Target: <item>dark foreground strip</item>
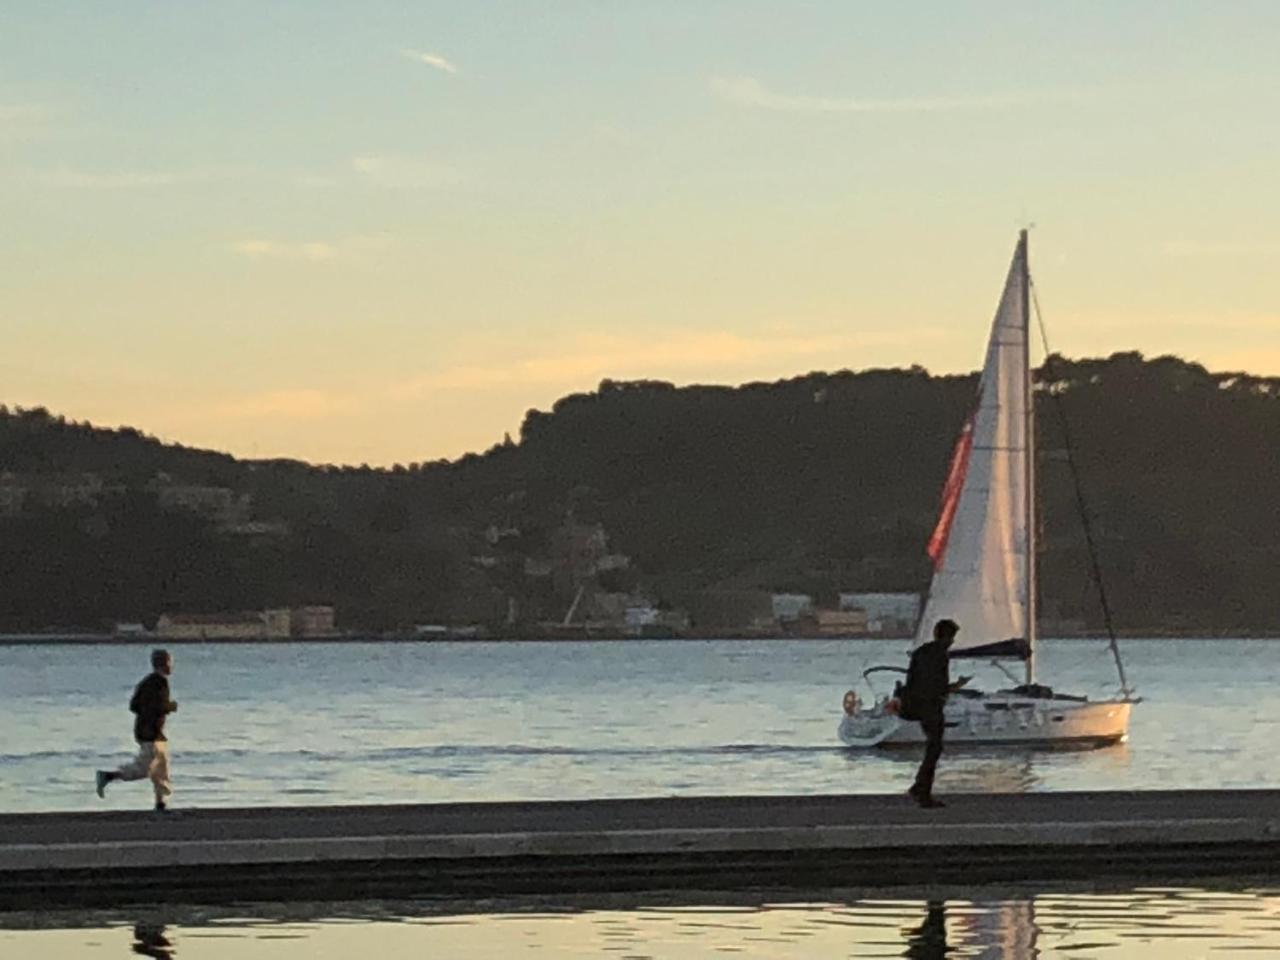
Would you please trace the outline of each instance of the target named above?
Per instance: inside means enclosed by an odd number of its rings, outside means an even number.
[[[63,907],[87,908],[141,904],[198,902],[212,904],[251,900],[350,900],[388,898],[476,898],[555,894],[618,893],[671,890],[741,890],[759,887],[800,888],[1007,884],[1056,881],[1179,880],[1248,875],[1266,878],[1276,875],[1280,843],[1127,845],[1112,847],[1046,846],[911,848],[899,849],[776,851],[575,857],[548,856],[453,860],[395,860],[98,870],[12,871],[0,878],[0,909],[8,911]]]

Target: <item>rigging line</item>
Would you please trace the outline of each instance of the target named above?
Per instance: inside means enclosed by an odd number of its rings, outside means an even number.
[[[1133,692],[1128,683],[1115,632],[1110,604],[1102,574],[1092,524],[1085,501],[1068,420],[1059,393],[1050,390],[1066,447],[1066,459],[1072,478],[1076,502],[1088,551],[1092,576],[1097,591],[1111,650],[1116,664],[1123,696],[1127,699],[1131,698]],[[1057,380],[1052,368],[1053,362],[1036,286],[1028,279],[1030,291],[1038,328],[1045,353],[1045,372],[1051,382]]]

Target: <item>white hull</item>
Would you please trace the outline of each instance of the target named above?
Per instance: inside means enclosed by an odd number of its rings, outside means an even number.
[[[1124,700],[1086,702],[1056,699],[1034,699],[1009,693],[993,693],[970,697],[952,697],[945,709],[946,728],[945,741],[948,745],[1013,746],[1044,748],[1095,747],[1120,742],[1127,738],[1131,702]],[[883,701],[873,707],[844,716],[839,727],[839,737],[846,745],[865,748],[899,748],[923,745],[925,739],[919,724],[887,713]]]

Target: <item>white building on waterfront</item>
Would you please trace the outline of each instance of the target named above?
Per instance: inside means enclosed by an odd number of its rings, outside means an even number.
[[[771,598],[773,616],[775,621],[779,623],[791,623],[813,614],[814,605],[812,596],[801,594],[773,594]]]
[[[903,636],[914,634],[921,612],[921,597],[920,593],[859,592],[855,593],[840,593],[839,606],[842,611],[862,610],[867,614],[867,632]]]

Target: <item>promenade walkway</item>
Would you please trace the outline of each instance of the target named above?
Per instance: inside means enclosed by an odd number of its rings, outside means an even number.
[[[1243,791],[1099,792],[952,796],[944,810],[920,810],[902,796],[695,797],[547,802],[178,810],[163,815],[147,812],[0,815],[0,909],[170,901],[207,902],[417,896],[461,897],[785,886],[865,888],[936,883],[980,884],[1127,878],[1167,880],[1232,875],[1274,875],[1280,867],[1280,790]]]

